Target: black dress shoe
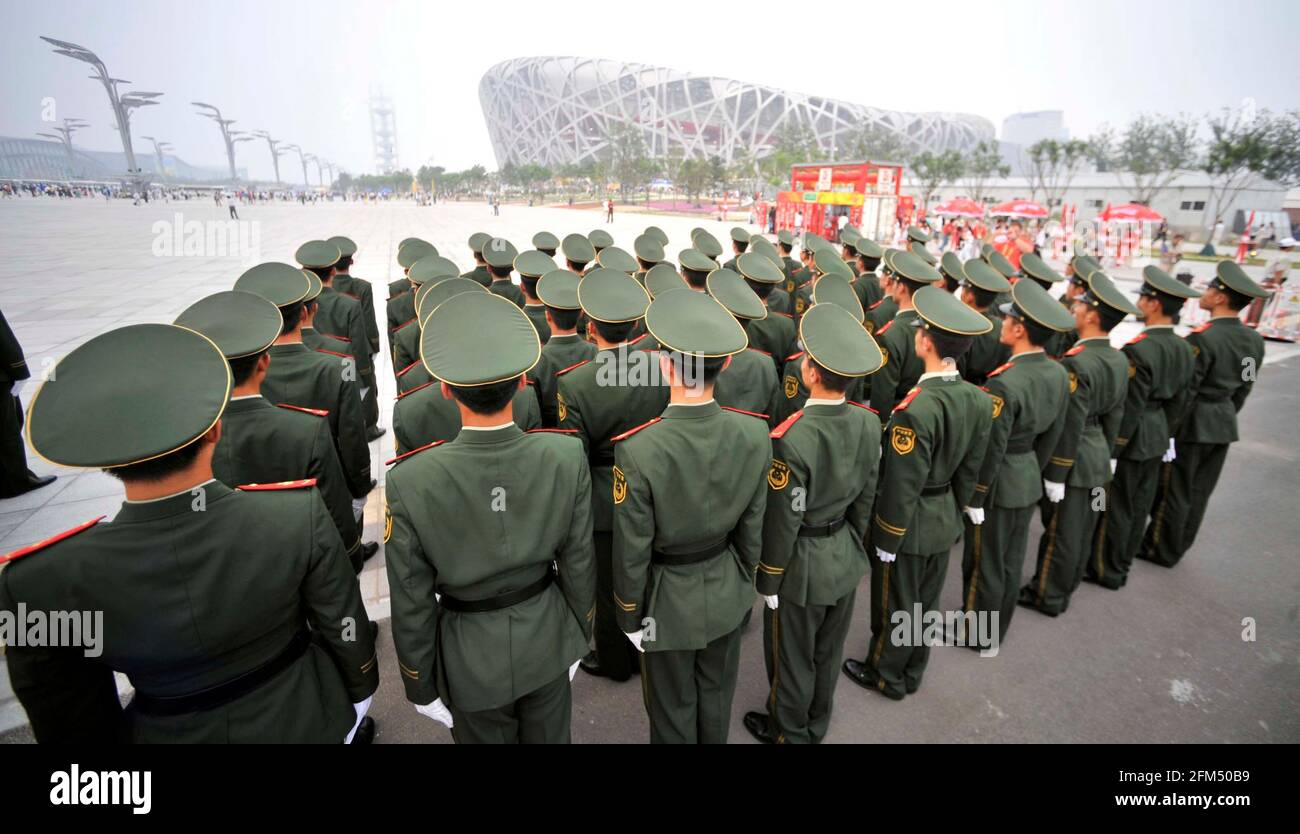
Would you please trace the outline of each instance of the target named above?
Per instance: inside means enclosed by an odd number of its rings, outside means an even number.
[[[351,744],[356,745],[368,745],[373,742],[376,732],[376,724],[373,718],[368,715],[362,718],[353,735]]]
[[[590,651],[580,661],[580,668],[587,673],[597,677],[603,677],[604,675],[595,651]]]
[[[376,425],[366,429],[366,438],[367,442],[371,442],[380,438],[386,434],[386,429],[383,428]]]
[[[772,732],[769,716],[760,712],[752,711],[746,713],[743,718],[743,726],[758,742],[766,744],[777,744],[777,739]]]
[[[378,636],[379,632],[379,628],[378,623],[374,621],[370,621],[370,630],[372,641],[372,643],[377,641]]]
[[[48,485],[54,482],[58,477],[54,475],[49,475],[41,477],[36,476],[29,471],[28,477],[19,483],[15,491],[1,495],[0,498],[11,498],[16,497]]]
[[[892,689],[881,688],[879,679],[875,671],[862,662],[853,659],[845,660],[842,668],[846,676],[863,688],[879,693],[892,700],[900,701],[905,697],[905,693]]]
[[[362,562],[367,561],[377,554],[379,548],[379,542],[367,542],[362,544]]]
[[[1017,601],[1018,605],[1034,610],[1042,614],[1052,617],[1057,617],[1061,612],[1047,610],[1041,607],[1037,603],[1037,596],[1031,587],[1026,587],[1021,590],[1020,596]]]

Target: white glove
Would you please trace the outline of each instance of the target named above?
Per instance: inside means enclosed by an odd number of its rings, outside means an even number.
[[[625,632],[625,636],[630,640],[637,650],[639,652],[644,653],[644,650],[642,646],[643,630],[637,630],[639,631],[628,633]]]
[[[416,705],[416,708],[419,713],[441,723],[450,730],[453,727],[454,721],[452,714],[444,705],[440,698],[426,705]]]
[[[985,512],[983,508],[967,507],[962,509],[973,525],[982,525],[985,518]]]
[[[1050,502],[1057,503],[1063,500],[1065,492],[1065,484],[1044,480],[1043,484],[1046,496]]]
[[[1162,457],[1162,463],[1168,463],[1173,462],[1176,458],[1175,438],[1170,438],[1168,448],[1166,452]]]
[[[581,661],[579,660],[572,664],[569,670],[569,680],[572,681],[575,676]]]
[[[769,609],[776,610],[779,605],[779,599],[777,595],[761,595],[766,605]]]
[[[887,552],[877,547],[876,550],[877,556],[881,562],[888,563],[894,562],[896,558],[896,554]]]
[[[356,716],[356,720],[353,727],[349,732],[345,739],[344,744],[350,744],[356,731],[362,720],[366,715],[373,699],[373,695],[360,702],[353,704]]]
[[[1110,466],[1110,470],[1113,476],[1117,469],[1118,460],[1113,458],[1109,459]]]

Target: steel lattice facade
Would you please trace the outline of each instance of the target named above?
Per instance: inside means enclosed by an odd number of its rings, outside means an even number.
[[[951,113],[903,113],[779,90],[719,77],[697,77],[671,69],[611,60],[573,57],[529,57],[493,65],[480,81],[479,94],[498,165],[536,163],[553,167],[598,158],[617,123],[641,128],[650,156],[659,158],[678,148],[686,159],[719,156],[728,163],[745,148],[761,157],[770,151],[785,124],[801,124],[810,129],[822,152],[829,156],[850,147],[864,122],[895,132],[917,150],[966,150],[982,140],[995,140],[994,125],[980,116]]]

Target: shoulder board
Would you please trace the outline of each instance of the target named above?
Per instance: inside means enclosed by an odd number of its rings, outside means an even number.
[[[750,347],[749,350],[759,353],[765,356],[771,357],[771,353],[757,348]]]
[[[328,416],[330,412],[324,409],[318,409],[299,406],[285,403],[281,403],[278,407],[297,411],[323,417]]]
[[[767,420],[769,415],[744,410],[725,406],[720,407],[725,410]]]
[[[399,400],[409,395],[435,384],[436,380],[432,380],[403,392],[399,393],[395,399]]]
[[[613,437],[611,442],[618,442],[630,437],[645,428],[656,423],[661,421],[662,417],[655,417],[649,421]]]
[[[1200,333],[1205,331],[1209,329],[1212,325],[1214,321],[1207,321],[1191,331],[1193,333]]]
[[[804,355],[804,351],[799,351],[785,358],[786,362],[792,361],[800,358]]]
[[[397,377],[399,378],[405,374],[413,368],[420,364],[419,360],[416,360],[401,370],[397,372]]]
[[[848,404],[859,407],[867,410],[878,416],[879,412],[875,409],[869,405],[851,400],[848,400]]]
[[[1082,344],[1077,345],[1064,353],[1063,356],[1074,356],[1086,349],[1086,345]]]
[[[385,466],[393,465],[420,452],[440,445],[447,441],[442,440],[438,440],[417,448],[409,452],[400,455],[385,462]]]
[[[303,479],[264,484],[256,483],[240,485],[235,488],[241,491],[253,491],[284,490],[310,488],[317,484],[317,478]]]
[[[566,368],[560,370],[555,373],[555,376],[558,377],[569,372],[590,362],[591,360],[587,359],[579,362]]]
[[[870,310],[874,310],[880,306],[883,302],[885,298],[883,298],[871,304],[867,309]]]
[[[772,314],[784,317],[785,318],[793,320],[793,316],[791,314],[777,311],[768,311]]]
[[[877,337],[883,336],[892,326],[895,320],[891,319],[891,320],[878,330],[874,335]]]
[[[914,387],[894,408],[894,412],[905,410],[908,406],[922,390],[920,387]]]
[[[1133,345],[1147,338],[1147,334],[1144,332],[1140,333],[1126,343],[1126,345]]]
[[[1003,364],[989,373],[986,378],[991,378],[1002,373],[1013,366],[1014,362],[1008,362]]]
[[[644,332],[643,334],[627,343],[630,345],[634,345],[644,340],[649,334]]]
[[[395,332],[399,331],[411,324],[417,321],[417,318],[413,318],[403,323],[394,329],[394,333]]]
[[[335,356],[343,358],[351,358],[349,354],[339,352],[323,348],[317,348],[316,352]]]
[[[793,413],[769,433],[770,438],[777,439],[781,438],[803,415],[803,411],[800,410]]]
[[[537,386],[537,380],[529,376],[525,376],[525,383],[528,385],[532,385]]]
[[[540,427],[538,428],[528,429],[525,433],[536,433],[541,432],[550,433],[573,434],[578,434],[578,429],[552,428]]]
[[[0,564],[8,563],[46,548],[60,541],[67,539],[84,531],[94,526],[107,516],[100,516],[92,520],[39,542],[13,551],[0,557]]]

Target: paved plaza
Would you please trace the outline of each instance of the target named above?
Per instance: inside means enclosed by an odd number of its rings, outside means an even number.
[[[1300,515],[1296,511],[1299,459],[1294,420],[1300,400],[1300,347],[1270,341],[1265,368],[1241,420],[1242,441],[1234,446],[1195,548],[1173,571],[1139,561],[1125,590],[1117,593],[1084,584],[1068,614],[1055,620],[1021,609],[999,657],[981,658],[968,651],[937,649],[921,693],[895,704],[842,680],[828,742],[1037,741],[1049,742],[1300,741]],[[407,236],[423,237],[467,270],[473,263],[465,240],[480,229],[512,240],[522,251],[537,230],[563,234],[606,228],[624,249],[651,222],[668,232],[670,259],[688,245],[690,228],[704,226],[725,243],[731,222],[619,211],[610,225],[597,210],[502,205],[499,218],[484,203],[239,206],[241,226],[230,226],[227,211],[206,200],[134,206],[125,201],[0,199],[0,307],[23,346],[35,378],[90,337],[127,324],[171,321],[184,307],[213,292],[229,289],[244,268],[265,260],[291,261],[295,248],[307,239],[346,234],[359,245],[352,273],[373,282],[381,320],[387,282],[400,277],[396,245]],[[117,513],[121,484],[101,473],[68,470],[37,459],[28,453],[33,471],[60,475],[53,485],[0,503],[0,554],[99,516]],[[450,735],[404,702],[388,625],[388,591],[381,550],[360,576],[370,616],[381,621],[382,682],[374,705],[379,742],[450,742]],[[574,690],[574,741],[644,741],[648,735],[638,682],[615,684],[579,673]],[[731,739],[750,741],[739,721],[746,710],[763,708],[766,695],[759,616],[745,638]],[[391,432],[371,445],[372,469],[380,484],[367,502],[365,540],[382,539],[384,462],[394,456]],[[0,658],[0,741],[29,741],[21,709],[9,693],[4,663]],[[862,656],[869,634],[865,579],[845,651]],[[377,358],[382,426],[389,426],[395,390],[386,349]],[[942,605],[954,609],[960,602],[960,549],[956,547],[950,565]],[[1137,288],[1137,269],[1108,270],[1130,294]],[[1211,274],[1213,264],[1192,262],[1182,266],[1201,277]],[[1117,345],[1139,329],[1128,322],[1113,334]],[[1244,619],[1253,618],[1258,639],[1243,640]],[[34,378],[18,391],[27,406],[38,383]],[[227,235],[225,247],[207,237],[217,230]]]

